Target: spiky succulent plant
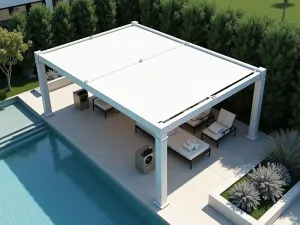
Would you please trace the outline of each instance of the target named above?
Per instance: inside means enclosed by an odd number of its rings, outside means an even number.
[[[253,179],[251,181],[256,188],[259,192],[263,200],[271,200],[274,202],[282,196],[284,189],[282,188],[285,184],[285,182],[281,179],[282,177],[274,170],[272,170],[272,167],[267,167],[259,165],[258,168],[254,168],[252,172],[248,175]]]
[[[247,181],[243,181],[243,182],[236,184],[232,189],[230,195],[229,200],[238,207],[245,211],[249,213],[254,209],[256,209],[259,204],[260,198],[259,193],[253,184]]]
[[[48,81],[52,80],[57,79],[59,75],[58,72],[57,72],[53,70],[49,70],[46,74],[47,78]]]
[[[281,180],[282,180],[286,183],[282,186],[289,186],[291,182],[291,177],[287,168],[281,164],[277,163],[272,163],[268,162],[267,165],[268,168],[269,166],[271,170],[276,172],[277,173],[281,176]]]

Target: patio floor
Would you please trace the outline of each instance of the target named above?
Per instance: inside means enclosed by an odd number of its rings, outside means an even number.
[[[135,167],[135,160],[134,151],[143,145],[148,144],[154,147],[154,140],[140,132],[135,134],[133,121],[121,113],[114,111],[109,112],[106,120],[103,113],[97,109],[93,112],[91,108],[81,111],[74,108],[72,91],[79,89],[77,85],[73,84],[50,93],[53,111],[55,115],[45,119],[48,123],[61,133],[122,185],[137,198],[171,224],[179,225],[186,224],[192,225],[201,224],[231,224],[228,220],[208,206],[208,194],[224,181],[237,175],[241,167],[253,160],[262,158],[264,151],[264,145],[267,135],[261,133],[258,141],[252,142],[245,138],[248,126],[236,120],[237,132],[236,138],[228,137],[221,141],[218,150],[211,141],[206,140],[212,147],[211,157],[205,156],[199,159],[190,171],[188,162],[181,157],[171,151],[168,152],[168,190],[170,205],[164,209],[159,211],[153,204],[155,193],[155,175],[154,171],[143,176]],[[28,91],[18,96],[40,114],[43,112],[42,99]],[[276,221],[276,225],[300,223],[300,217],[297,213],[296,207],[292,206],[293,211],[288,210],[286,218]],[[195,136],[200,137],[202,128],[199,128]],[[193,131],[190,127],[183,125],[184,130]],[[290,213],[294,215],[293,220],[288,220]]]

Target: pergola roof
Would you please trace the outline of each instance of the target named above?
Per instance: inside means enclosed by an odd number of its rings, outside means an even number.
[[[156,31],[150,29],[138,24],[135,23],[104,33],[87,38],[62,46],[42,52],[39,56],[39,60],[73,81],[134,119],[152,126],[163,128],[165,123],[171,124],[178,116],[187,112],[189,118],[206,109],[197,106],[200,104],[205,105],[205,101],[211,101],[216,98],[218,93],[226,93],[227,88],[230,93],[226,98],[257,80],[259,75],[254,67],[218,54]]]

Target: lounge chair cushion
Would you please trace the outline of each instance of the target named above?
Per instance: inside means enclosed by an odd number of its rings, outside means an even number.
[[[197,116],[191,119],[192,121],[196,121],[210,114],[211,112],[211,108],[210,108],[205,111],[201,113]]]
[[[186,123],[193,127],[195,127],[201,123],[201,120],[200,119],[196,120],[191,120],[193,119],[189,120],[186,122]]]
[[[196,121],[206,116],[208,114],[206,114],[203,112],[201,113],[195,117],[190,120],[195,121]]]
[[[223,128],[225,127],[217,122],[215,122],[211,124],[208,128],[210,131],[216,134],[218,134],[227,129],[225,128]]]
[[[102,100],[98,98],[97,97],[94,101],[94,105],[98,106],[99,107],[104,110],[108,110],[114,107],[112,107],[112,106]]]
[[[215,140],[219,140],[220,138],[224,136],[224,132],[223,134],[222,132],[217,134],[213,132],[208,128],[205,129],[201,132]],[[223,126],[223,131],[227,129],[226,127],[221,124],[218,125]],[[216,123],[218,122],[213,122]]]
[[[217,120],[218,123],[226,127],[227,128],[228,128],[232,127],[235,119],[236,115],[224,109],[221,109]]]
[[[202,153],[209,148],[209,145],[203,141],[199,139],[191,134],[180,128],[177,128],[177,132],[173,135],[168,137],[168,147],[180,154],[184,157],[190,160],[194,159],[196,157]],[[183,145],[188,139],[192,139],[194,140],[199,144],[198,148],[195,149],[191,151],[186,150],[183,146]]]
[[[207,128],[203,130],[202,133],[206,135],[215,140],[219,140],[223,135],[223,133],[216,134],[211,131]]]

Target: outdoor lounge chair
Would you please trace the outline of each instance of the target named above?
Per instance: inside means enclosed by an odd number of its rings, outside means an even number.
[[[194,136],[188,132],[178,127],[176,129],[169,133],[168,137],[167,146],[168,144],[168,149],[173,151],[184,158],[189,162],[190,168],[191,170],[193,165],[193,164],[196,160],[205,155],[206,155],[210,156],[211,150],[209,144],[208,144]],[[200,146],[199,148],[192,151],[188,151],[183,147],[183,143],[190,139],[192,139],[196,141]],[[140,124],[136,123],[135,126],[135,131],[140,130],[146,134],[154,138],[154,134],[148,129]]]
[[[217,119],[217,121],[213,122],[210,126],[202,131],[201,140],[205,136],[215,141],[216,141],[217,147],[218,149],[218,146],[219,140],[233,132],[234,132],[234,138],[236,135],[236,128],[237,127],[233,126],[236,116],[236,115],[224,109],[221,109],[219,115]]]
[[[193,134],[195,134],[196,128],[203,123],[208,121],[211,120],[212,120],[213,123],[214,121],[214,116],[211,112],[212,108],[210,108],[208,109],[192,119],[186,122],[186,124],[187,124],[193,128]]]
[[[107,117],[107,112],[114,109],[112,106],[100,99],[96,97],[92,99],[93,111],[95,110],[95,107],[99,109],[103,112],[104,112],[104,115],[106,119]]]

